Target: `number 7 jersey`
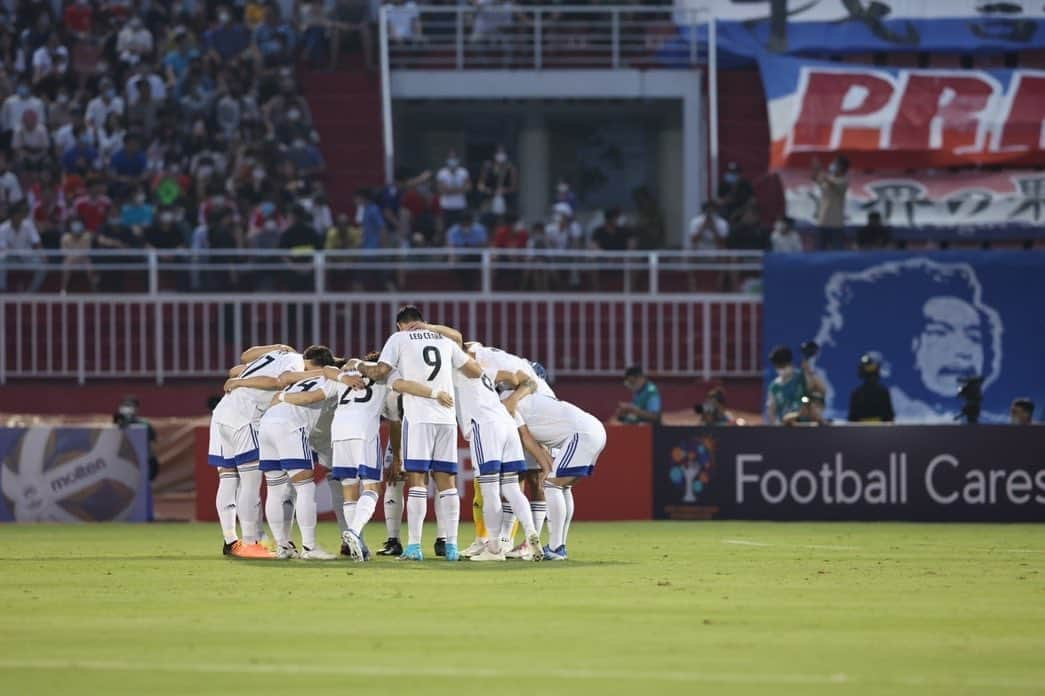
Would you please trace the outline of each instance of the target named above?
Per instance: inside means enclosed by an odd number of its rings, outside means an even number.
[[[398,331],[390,337],[381,351],[379,362],[389,365],[405,379],[425,384],[435,392],[444,392],[449,395],[454,394],[453,372],[465,364],[469,358],[457,344],[437,333],[424,330]],[[453,425],[457,423],[453,407],[445,407],[433,399],[403,394],[404,419],[410,423],[429,423]]]

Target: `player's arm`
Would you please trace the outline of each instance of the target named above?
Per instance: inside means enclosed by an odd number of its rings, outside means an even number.
[[[296,371],[288,371],[281,374],[278,379],[280,387],[284,387],[292,385],[303,380],[323,376],[323,369],[314,369],[316,370]]]
[[[299,392],[288,392],[284,391],[278,392],[273,400],[273,404],[283,402],[299,406],[303,406],[318,402],[327,398],[327,394],[321,389]]]
[[[451,408],[454,404],[453,398],[445,392],[435,390],[425,385],[415,381],[402,379],[397,379],[390,385],[393,390],[399,393],[405,394],[409,394],[423,398],[428,398],[437,400],[442,405]]]
[[[766,405],[767,421],[769,424],[773,424],[777,423],[777,417],[776,406],[771,393],[767,397]]]
[[[480,366],[478,362],[473,359],[469,358],[459,369],[461,373],[470,378],[477,379],[481,377],[483,373],[482,367]]]
[[[229,369],[228,374],[228,378],[234,378],[239,376],[246,368],[246,364],[239,364]]]
[[[661,400],[659,395],[650,398],[649,406],[655,407],[649,410],[645,410],[637,407],[633,407],[630,412],[641,421],[656,423],[660,421],[661,415]]]
[[[550,453],[544,446],[537,442],[530,432],[526,425],[520,425],[518,430],[524,449],[533,456],[541,469],[543,475],[547,475],[552,471],[553,461]]]
[[[343,371],[333,366],[325,366],[321,372],[322,376],[329,380],[342,383],[348,386],[352,389],[364,389],[366,385],[363,379],[357,375],[353,375],[347,374],[347,370]]]
[[[422,325],[424,329],[437,333],[449,339],[454,342],[459,346],[463,347],[463,335],[458,331],[448,326],[437,324],[426,323]]]
[[[362,375],[376,382],[384,382],[393,369],[392,366],[384,362],[372,363],[363,362],[358,364],[356,368]]]
[[[527,396],[536,393],[537,389],[537,383],[524,372],[520,370],[516,374],[516,378],[517,386],[510,396],[503,400],[503,403],[510,413],[514,414],[521,400]]]
[[[245,378],[231,378],[225,382],[225,391],[230,392],[238,388],[250,388],[274,391],[284,387],[277,378],[262,376],[254,376]]]
[[[292,352],[293,348],[284,344],[273,344],[269,345],[256,346],[249,348],[241,354],[241,363],[250,363],[267,353],[275,351],[285,351]]]
[[[402,472],[403,466],[401,456],[401,439],[402,425],[401,421],[390,421],[389,436],[392,455],[392,460],[390,468],[390,480],[396,480],[402,476]]]

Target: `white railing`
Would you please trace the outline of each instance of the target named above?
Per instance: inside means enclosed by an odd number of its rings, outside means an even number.
[[[157,295],[167,289],[240,293],[288,284],[288,289],[321,293],[333,290],[348,290],[360,282],[373,292],[385,292],[388,283],[411,286],[410,276],[426,273],[433,290],[448,290],[447,278],[468,290],[482,292],[568,289],[572,292],[614,291],[655,296],[663,293],[690,292],[699,287],[715,288],[721,276],[761,276],[762,251],[705,250],[617,251],[588,250],[464,249],[437,248],[322,251],[301,255],[282,249],[149,250],[94,250],[89,253],[90,269],[95,275],[116,274],[135,283],[135,289]],[[0,256],[0,279],[6,277],[9,291],[29,286],[32,275],[45,274],[52,278],[46,287],[57,288],[56,280],[65,272],[84,272],[86,265],[62,265],[66,253],[52,249]]]
[[[406,6],[382,6],[381,39],[392,69],[524,69],[575,68],[596,69],[689,67],[707,62],[708,43],[696,28],[709,23],[712,14],[708,8],[655,7],[634,5],[526,5],[494,1],[478,5],[417,5],[415,15]],[[409,22],[410,16],[416,16],[416,22]]]
[[[400,305],[415,302],[428,319],[458,327],[468,339],[502,347],[543,363],[554,376],[620,376],[628,365],[638,363],[654,374],[669,376],[756,376],[760,374],[761,300],[711,293],[672,298],[597,294],[583,297],[556,294],[502,293],[486,296],[423,293],[418,295],[193,295],[187,294],[74,296],[0,295],[0,384],[9,379],[37,379],[150,378],[160,383],[175,378],[221,377],[246,346],[282,342],[301,347],[322,342],[341,355],[358,355],[379,348],[394,329],[394,314]]]

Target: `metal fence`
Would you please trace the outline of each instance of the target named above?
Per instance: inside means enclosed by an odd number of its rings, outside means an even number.
[[[211,292],[278,291],[317,293],[332,291],[480,291],[484,293],[522,291],[617,292],[652,295],[741,287],[741,281],[756,281],[761,276],[762,251],[639,251],[488,249],[469,251],[435,248],[324,251],[303,254],[277,249],[191,250],[93,250],[86,265],[79,256],[70,264],[62,251],[44,250],[0,256],[0,292],[6,284],[9,291],[56,292],[65,287],[64,274],[70,274],[69,290],[84,292],[91,289],[91,280],[103,281],[101,290],[158,293],[173,290]]]
[[[608,295],[577,296],[519,293],[471,297],[459,294],[389,295],[141,295],[70,296],[0,295],[0,381],[24,378],[42,379],[149,378],[161,383],[173,378],[218,377],[226,372],[246,346],[282,342],[302,347],[314,342],[329,345],[337,354],[358,355],[380,347],[393,330],[396,308],[409,301],[419,305],[427,319],[456,326],[470,339],[501,347],[543,362],[554,376],[619,376],[627,365],[641,362],[651,373],[668,376],[754,376],[759,375],[761,300],[714,293],[681,298]]]
[[[474,5],[387,5],[382,8],[391,69],[519,69],[582,68],[595,69],[688,67],[707,61],[707,38],[698,36],[697,26],[708,23],[711,16],[709,9],[641,6],[557,5],[535,6],[493,1]]]

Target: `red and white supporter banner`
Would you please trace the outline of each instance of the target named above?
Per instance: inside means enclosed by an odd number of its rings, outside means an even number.
[[[766,92],[771,133],[771,166],[776,169],[788,166],[808,166],[814,157],[825,160],[837,153],[845,153],[857,168],[921,168],[997,164],[1008,166],[1036,166],[1045,164],[1045,70],[1010,70],[906,69],[814,61],[764,53],[759,58]]]
[[[1002,172],[967,171],[954,173],[930,171],[916,173],[886,171],[870,173],[851,170],[845,211],[847,225],[856,226],[865,224],[869,211],[879,211],[886,225],[898,228],[946,227],[953,228],[1002,227],[1028,228],[1045,226],[1045,172],[1028,170],[1009,170]],[[788,215],[800,222],[815,224],[819,202],[819,189],[812,181],[809,169],[787,169],[779,172],[786,199]]]

